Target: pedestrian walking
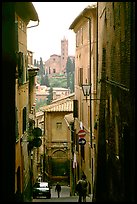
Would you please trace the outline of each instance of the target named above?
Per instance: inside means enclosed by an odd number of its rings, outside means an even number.
[[[86,177],[84,174],[81,179],[77,182],[76,187],[76,192],[78,193],[79,197],[78,202],[86,202],[87,188],[87,182]]]
[[[58,181],[55,188],[55,191],[57,191],[58,199],[60,197],[61,187],[61,186]]]

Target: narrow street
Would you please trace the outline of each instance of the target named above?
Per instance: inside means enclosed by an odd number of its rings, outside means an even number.
[[[55,192],[55,186],[52,186],[51,193],[51,199],[47,199],[47,198],[40,197],[36,199],[33,199],[32,203],[33,202],[78,202],[78,198],[77,194],[76,196],[70,196],[70,187],[66,186],[62,186],[62,189],[61,194],[59,199],[57,196],[57,192]],[[87,202],[91,202],[91,200],[90,196],[87,196],[86,200]]]

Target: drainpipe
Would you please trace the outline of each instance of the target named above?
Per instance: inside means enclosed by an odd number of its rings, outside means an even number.
[[[28,30],[28,28],[37,27],[39,24],[39,20],[38,18],[38,23],[35,25],[27,27]]]
[[[45,153],[46,155],[45,146],[45,131],[46,133],[45,128],[45,110],[44,112],[44,132],[43,137],[44,135],[43,140],[43,181],[45,181],[45,158],[46,160]]]
[[[99,97],[97,96],[98,92],[98,3],[97,1],[96,16],[96,94],[97,92],[96,96]],[[95,154],[95,179],[93,185],[93,196],[92,201],[95,202],[96,198],[96,186],[97,172],[97,166],[96,168],[97,164],[97,159]]]

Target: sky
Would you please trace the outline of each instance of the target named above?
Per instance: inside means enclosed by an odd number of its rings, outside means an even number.
[[[40,20],[39,25],[36,27],[28,28],[27,31],[27,48],[34,53],[33,55],[33,59],[41,60],[40,59],[41,56],[43,61],[45,61],[49,59],[51,54],[52,55],[54,54],[61,55],[61,42],[64,38],[65,37],[68,41],[68,55],[75,55],[75,35],[74,31],[69,29],[70,26],[75,19],[87,6],[92,4],[96,2],[32,2],[35,8]],[[30,21],[29,25],[28,26],[36,25],[38,23],[34,21]]]

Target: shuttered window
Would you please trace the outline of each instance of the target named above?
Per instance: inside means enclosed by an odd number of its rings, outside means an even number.
[[[83,83],[83,68],[79,68],[79,72],[78,77],[79,86],[81,86]]]

